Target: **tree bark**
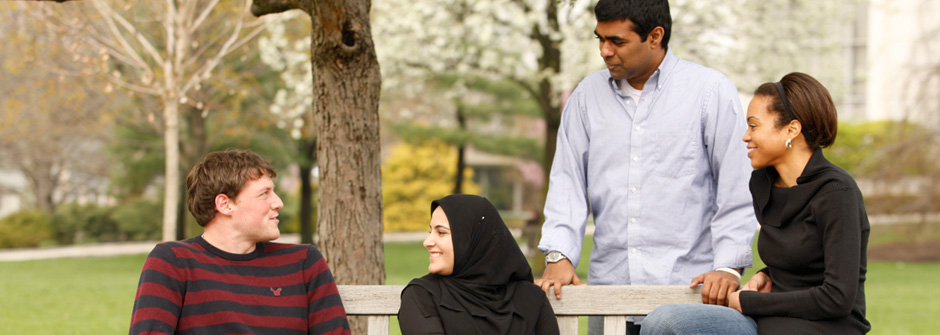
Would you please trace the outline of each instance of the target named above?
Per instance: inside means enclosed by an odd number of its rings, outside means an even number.
[[[258,0],[253,3],[252,12],[257,16],[292,9],[302,9],[312,17],[311,46],[315,126],[317,139],[317,162],[320,173],[320,199],[317,237],[320,242],[320,249],[331,269],[338,284],[384,284],[384,259],[381,193],[379,120],[378,111],[381,77],[370,30],[369,12],[371,5],[370,0],[346,0],[324,1],[302,0]],[[365,320],[350,318],[353,334],[365,333]]]
[[[312,202],[313,198],[313,192],[311,176],[316,159],[315,155],[316,149],[316,140],[304,139],[300,139],[301,151],[305,156],[301,161],[300,167],[301,191],[300,208],[299,210],[301,243],[310,244],[314,243],[313,237],[315,233],[314,224],[314,214]]]
[[[464,176],[463,172],[466,166],[465,160],[466,142],[460,142],[457,147],[458,151],[456,166],[455,184],[453,194],[462,194],[462,187]],[[459,129],[466,134],[467,128],[462,106],[459,102],[456,113]]]
[[[384,284],[384,255],[382,241],[382,221],[378,102],[381,82],[378,64],[371,36],[369,18],[370,1],[358,0],[341,1],[316,1],[310,11],[313,21],[311,54],[313,67],[314,110],[317,130],[317,155],[321,176],[318,234],[321,246],[339,284]]]

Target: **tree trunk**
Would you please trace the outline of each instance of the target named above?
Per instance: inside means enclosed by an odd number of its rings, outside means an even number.
[[[301,161],[300,168],[301,190],[300,208],[299,210],[301,243],[310,244],[314,243],[313,237],[315,233],[314,224],[314,214],[312,201],[313,199],[313,192],[311,176],[314,165],[316,162],[315,154],[316,150],[316,140],[300,139],[301,146],[301,151],[305,156]]]
[[[456,165],[455,185],[453,194],[462,194],[462,187],[464,176],[463,172],[466,164],[465,162],[466,142],[462,142],[458,144],[458,155]],[[456,112],[459,129],[464,133],[466,133],[466,121],[461,104],[458,104]]]
[[[165,186],[163,220],[163,241],[175,240],[176,234],[177,205],[180,199],[179,182],[180,182],[179,167],[179,134],[178,105],[176,99],[172,94],[164,97],[163,101],[164,105],[164,134],[165,156],[165,178],[164,182]]]
[[[187,195],[185,183],[182,176],[181,177],[178,186],[180,193],[179,200],[176,207],[177,207],[176,231],[175,233],[176,235],[175,240],[183,240],[189,237],[186,225],[187,209],[186,198],[187,200]]]
[[[311,12],[313,25],[311,50],[313,67],[314,110],[317,130],[317,155],[320,174],[320,200],[318,226],[320,246],[338,284],[384,284],[384,258],[380,164],[380,147],[378,105],[381,81],[379,68],[371,35],[369,18],[370,0],[339,0],[335,1],[316,1]],[[352,333],[363,334],[366,330],[366,319],[350,318]]]
[[[58,171],[53,165],[43,161],[39,162],[35,159],[30,159],[33,163],[24,165],[32,167],[22,170],[27,180],[32,184],[32,188],[35,199],[35,207],[39,210],[46,213],[51,213],[55,210],[57,203],[54,198],[54,195],[60,175]]]
[[[380,91],[380,74],[370,30],[369,15],[370,1],[360,0],[315,1],[310,10],[313,21],[311,54],[313,67],[314,110],[317,130],[317,155],[320,172],[320,198],[318,232],[321,248],[339,284],[384,284],[384,257],[382,241],[382,221],[378,103]]]
[[[181,154],[180,159],[180,179],[179,183],[180,193],[178,204],[178,215],[176,223],[176,239],[181,240],[189,237],[187,222],[188,214],[187,198],[185,181],[185,177],[195,164],[208,154],[209,150],[208,135],[206,120],[202,115],[203,111],[192,106],[184,105],[184,111],[186,123],[181,132],[181,141],[179,144]]]
[[[529,255],[533,255],[534,261],[538,269],[544,266],[543,255],[537,250],[537,244],[531,241],[538,241],[540,236],[543,209],[549,183],[549,176],[556,148],[557,133],[560,124],[561,114],[560,98],[556,93],[548,76],[544,76],[538,83],[537,96],[539,105],[543,112],[546,127],[545,132],[544,154],[542,164],[544,179],[542,191],[535,206],[534,217],[526,222],[526,227],[523,231],[524,238],[529,241],[528,246]],[[560,63],[561,57],[560,42],[551,36],[559,30],[557,7],[557,0],[546,0],[545,16],[549,31],[542,31],[536,26],[533,35],[543,51],[538,60],[540,73],[550,73],[555,74],[560,73]]]
[[[317,139],[317,162],[320,174],[320,198],[318,226],[319,247],[331,269],[338,284],[384,284],[384,259],[381,191],[378,101],[380,93],[381,77],[372,39],[369,14],[371,4],[370,0],[344,0],[324,1],[302,0],[255,0],[251,11],[257,16],[293,9],[302,9],[312,17],[311,46],[315,126]],[[365,334],[365,318],[349,318],[353,334]]]

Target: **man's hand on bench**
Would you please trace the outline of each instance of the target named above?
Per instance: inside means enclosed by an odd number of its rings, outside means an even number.
[[[544,272],[541,278],[534,281],[534,283],[544,291],[548,297],[549,288],[554,286],[554,290],[556,299],[561,299],[561,286],[572,284],[577,285],[585,285],[579,278],[571,262],[567,259],[561,259],[563,260],[553,263],[548,263]]]
[[[689,287],[692,288],[702,283],[702,303],[709,304],[728,306],[728,296],[737,290],[740,284],[740,279],[732,274],[722,271],[710,271],[695,277]]]

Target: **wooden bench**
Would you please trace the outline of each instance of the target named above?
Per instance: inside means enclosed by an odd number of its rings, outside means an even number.
[[[557,317],[561,335],[578,335],[578,316],[596,315],[604,316],[604,335],[621,335],[626,333],[626,316],[644,316],[660,305],[669,304],[692,304],[701,303],[701,288],[690,289],[686,286],[565,286],[561,300],[556,300],[553,294],[549,300]],[[368,335],[387,335],[389,331],[389,316],[397,315],[400,304],[400,293],[404,286],[398,285],[339,285],[339,292],[348,315],[368,316]]]

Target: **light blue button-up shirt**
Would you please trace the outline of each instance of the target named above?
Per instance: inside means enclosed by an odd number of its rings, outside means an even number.
[[[688,285],[695,276],[720,267],[743,268],[752,266],[751,243],[757,225],[747,184],[752,170],[742,138],[746,129],[745,116],[734,84],[718,71],[679,59],[669,52],[645,85],[639,101],[622,94],[617,81],[605,69],[589,75],[580,83],[569,99],[562,114],[544,213],[545,217],[539,249],[544,253],[554,250],[560,251],[577,267],[589,212],[594,215],[595,229],[588,279],[589,284],[612,285]]]

